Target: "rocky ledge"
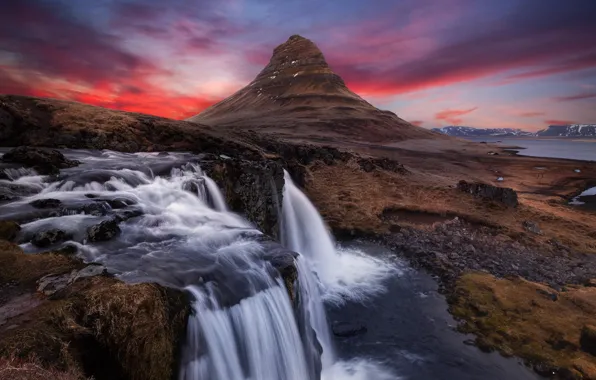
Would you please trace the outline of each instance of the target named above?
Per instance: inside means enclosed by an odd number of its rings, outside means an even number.
[[[170,379],[175,375],[180,338],[184,336],[189,308],[189,300],[184,292],[152,284],[129,285],[109,276],[101,266],[86,265],[74,257],[53,252],[32,255],[23,253],[18,246],[0,239],[0,357],[4,358],[0,364],[0,371],[9,373],[16,366],[22,369],[21,374],[31,370],[31,378],[36,379],[35,373],[47,373],[58,379],[82,379],[92,376],[96,379]]]

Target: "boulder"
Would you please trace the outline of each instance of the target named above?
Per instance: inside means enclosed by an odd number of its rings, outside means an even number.
[[[40,199],[30,202],[30,205],[36,208],[42,209],[51,208],[56,208],[60,207],[62,204],[61,200],[48,198],[49,199]]]
[[[335,322],[332,326],[332,330],[335,336],[342,337],[350,337],[361,334],[365,333],[368,329],[363,325],[358,323],[346,322]]]
[[[517,194],[513,189],[500,187],[477,182],[473,183],[469,183],[463,180],[458,183],[457,187],[460,191],[465,192],[486,200],[497,201],[509,207],[517,207],[518,203],[518,198]]]
[[[43,248],[48,247],[52,245],[69,239],[70,237],[68,234],[61,230],[57,229],[51,229],[42,231],[35,234],[31,241],[32,244],[38,247]]]
[[[540,235],[542,234],[542,232],[538,225],[535,222],[531,221],[524,221],[522,224],[525,230],[535,234]]]
[[[18,223],[10,221],[0,221],[0,240],[4,240],[11,241],[15,239],[17,235],[21,228],[20,227]]]
[[[61,152],[54,150],[30,147],[24,146],[20,146],[9,151],[2,156],[2,161],[12,163],[18,163],[35,169],[39,174],[46,175],[58,174],[60,169],[72,167],[79,165],[79,161],[67,159]]]
[[[596,326],[591,325],[587,325],[582,328],[580,338],[580,345],[582,350],[592,355],[596,356]]]
[[[86,266],[75,258],[51,254],[25,254],[15,245],[0,241],[0,284],[7,282],[14,284],[10,292],[0,292],[0,305],[5,301],[10,305],[16,305],[18,300],[39,300],[8,314],[5,325],[11,328],[0,328],[0,379],[38,379],[22,372],[4,372],[3,361],[18,358],[35,361],[36,369],[41,372],[47,371],[49,379],[61,379],[57,371],[84,374],[84,376],[65,377],[71,379],[93,378],[98,380],[111,379],[152,380],[173,379],[176,373],[178,352],[186,327],[190,304],[187,294],[180,290],[168,289],[156,284],[126,284],[114,278],[105,275],[105,267],[94,265]]]
[[[100,223],[91,227],[87,231],[87,238],[89,242],[95,242],[106,241],[110,240],[121,233],[121,231],[116,220],[108,220]]]

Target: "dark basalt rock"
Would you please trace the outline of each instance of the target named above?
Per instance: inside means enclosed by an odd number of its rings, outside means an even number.
[[[108,214],[111,208],[108,203],[102,200],[96,200],[95,202],[76,205],[70,205],[63,207],[60,211],[61,215],[66,215],[74,213],[80,214],[84,214],[96,216],[104,216]]]
[[[596,356],[596,326],[587,325],[582,328],[580,339],[580,345],[582,350],[592,355]]]
[[[506,205],[509,207],[517,207],[518,203],[518,197],[516,192],[510,188],[504,188],[482,183],[469,183],[463,180],[458,183],[457,187],[460,191],[468,193],[483,199],[496,201]]]
[[[36,208],[42,209],[49,208],[56,208],[60,207],[63,203],[59,200],[57,199],[53,199],[49,198],[51,199],[40,199],[30,202],[30,205]]]
[[[32,167],[39,173],[43,175],[58,174],[60,169],[72,167],[79,165],[81,162],[67,159],[63,154],[56,150],[43,149],[24,146],[16,147],[2,156],[2,161],[6,162],[22,164],[28,167]]]
[[[363,325],[354,323],[346,322],[335,322],[332,326],[332,330],[335,336],[340,337],[350,337],[362,334],[366,332],[367,328]]]
[[[231,210],[241,213],[249,220],[255,224],[259,230],[276,238],[279,230],[278,221],[279,211],[281,204],[284,181],[283,167],[281,163],[267,160],[256,161],[224,159],[205,164],[204,169],[208,174],[218,185],[221,189]]]
[[[17,199],[23,197],[32,195],[36,193],[36,190],[31,187],[13,183],[0,183],[0,201],[8,201]]]
[[[61,230],[57,229],[49,229],[51,230],[42,231],[35,234],[31,242],[34,245],[41,248],[44,248],[65,240],[67,240],[71,237],[68,234]]]
[[[100,224],[90,227],[87,231],[87,237],[88,241],[93,242],[108,241],[115,237],[121,233],[121,229],[120,229],[116,220],[108,220],[100,223]]]

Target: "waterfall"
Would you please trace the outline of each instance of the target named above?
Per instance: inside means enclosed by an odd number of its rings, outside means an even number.
[[[0,205],[0,218],[24,221],[20,232],[21,246],[28,254],[40,251],[29,242],[37,232],[49,229],[61,229],[70,240],[56,243],[56,250],[67,244],[76,246],[85,261],[103,263],[116,277],[129,282],[154,282],[188,291],[193,300],[179,371],[179,380],[307,380],[382,379],[389,378],[367,365],[337,361],[325,311],[325,302],[339,302],[346,297],[360,298],[365,294],[373,294],[383,271],[376,260],[357,253],[338,251],[317,210],[286,173],[281,212],[283,247],[275,242],[264,243],[264,235],[241,216],[229,211],[222,194],[216,183],[203,172],[191,154],[177,153],[162,157],[152,153],[130,154],[107,151],[69,151],[69,158],[81,160],[80,166],[63,170],[59,178],[47,178],[32,171],[10,172],[11,182],[27,187],[34,194]],[[289,250],[300,253],[295,262],[298,274],[296,299],[291,299],[283,279],[269,260],[276,249],[293,258]],[[91,243],[86,240],[87,229],[106,220],[116,221],[122,232],[108,242]],[[41,210],[33,207],[34,201],[49,201],[60,206]]]
[[[220,307],[216,301],[217,297],[210,290],[204,291],[194,286],[188,288],[196,299],[193,306],[195,314],[190,318],[188,332],[192,360],[181,369],[180,378],[186,380],[244,380],[249,379],[272,380],[304,380],[313,379],[307,364],[300,334],[294,318],[292,306],[282,282],[278,280],[269,288],[241,301],[236,305],[228,309]]]
[[[205,175],[203,177],[207,194],[208,194],[215,210],[220,211],[228,211],[226,203],[222,194],[219,188],[215,182],[211,178]]]

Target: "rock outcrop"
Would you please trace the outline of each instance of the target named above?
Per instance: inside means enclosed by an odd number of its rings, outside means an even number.
[[[457,187],[460,191],[465,192],[486,200],[497,201],[509,207],[517,207],[518,203],[518,197],[516,192],[512,189],[508,188],[504,188],[482,183],[469,183],[463,180],[458,183]]]
[[[2,366],[9,362],[26,369],[33,363],[38,373],[45,373],[59,379],[62,374],[72,374],[67,379],[93,378],[97,380],[118,379],[159,380],[175,378],[178,353],[190,310],[188,297],[184,292],[149,283],[129,285],[107,275],[103,267],[95,265],[87,266],[74,257],[55,253],[25,254],[17,246],[0,240],[0,370],[6,370]],[[16,378],[36,379],[39,377],[11,377]]]
[[[283,167],[279,162],[266,160],[254,161],[239,159],[221,159],[205,165],[205,169],[208,174],[218,185],[221,189],[231,210],[242,214],[261,231],[274,237],[278,237],[279,225],[279,216],[284,182],[283,173]]]
[[[60,169],[72,167],[79,165],[78,161],[66,159],[64,155],[57,150],[45,149],[24,146],[20,146],[5,153],[2,157],[2,161],[10,163],[22,164],[27,167],[31,167],[40,174],[58,174]]]
[[[250,84],[229,97],[188,120],[221,128],[265,130],[283,136],[304,138],[315,137],[341,137],[348,139],[371,141],[401,140],[419,138],[448,138],[439,134],[413,125],[398,117],[392,112],[379,110],[348,89],[342,78],[332,71],[318,47],[311,41],[295,34],[284,43],[275,48],[269,63]]]

